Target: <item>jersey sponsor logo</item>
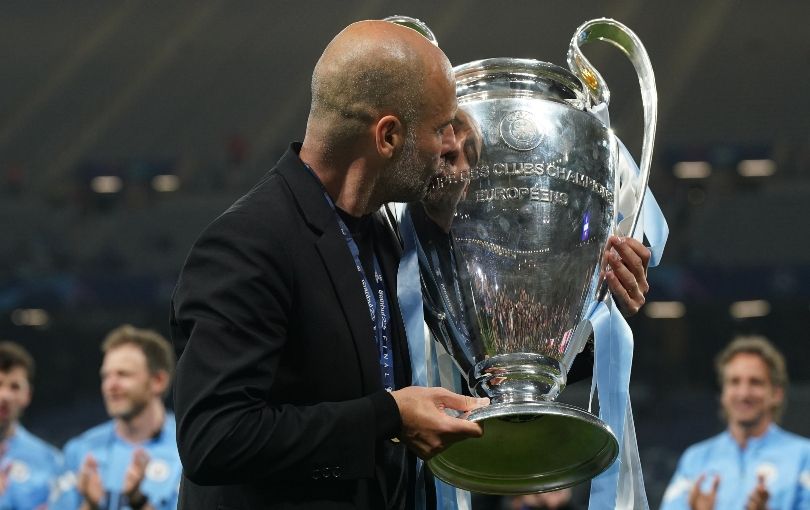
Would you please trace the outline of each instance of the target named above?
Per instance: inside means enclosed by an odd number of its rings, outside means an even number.
[[[171,471],[169,464],[165,460],[159,459],[152,459],[147,465],[145,472],[146,478],[155,482],[164,482],[169,478]]]

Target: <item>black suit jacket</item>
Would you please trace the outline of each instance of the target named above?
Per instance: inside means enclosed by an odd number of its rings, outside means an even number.
[[[383,388],[371,321],[357,270],[320,185],[296,155],[301,146],[293,146],[255,187],[206,228],[189,253],[173,296],[172,330],[177,349],[182,352],[177,365],[175,389],[178,446],[184,469],[179,508],[191,510],[289,508],[383,508],[386,485],[382,456],[402,425],[394,399]],[[396,271],[400,247],[382,216],[374,215],[378,254],[392,302],[396,302]],[[401,340],[395,368],[398,388],[411,383],[406,343]],[[398,307],[391,306],[395,338],[406,338]]]

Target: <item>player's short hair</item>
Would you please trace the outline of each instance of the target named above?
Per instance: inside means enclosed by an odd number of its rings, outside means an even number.
[[[33,358],[25,348],[15,342],[9,341],[0,341],[0,372],[8,372],[17,367],[23,368],[26,372],[26,376],[28,380],[29,384],[33,384],[35,372],[35,363]]]
[[[159,371],[165,371],[171,377],[174,371],[175,361],[175,355],[170,343],[164,337],[154,330],[137,328],[129,324],[125,324],[114,329],[106,336],[101,346],[102,353],[106,353],[123,345],[134,345],[141,349],[146,358],[149,371],[153,374]]]

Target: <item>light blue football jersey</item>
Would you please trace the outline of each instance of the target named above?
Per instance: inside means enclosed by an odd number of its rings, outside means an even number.
[[[48,501],[49,495],[61,468],[61,457],[58,450],[32,434],[23,427],[17,423],[14,434],[7,440],[5,453],[0,460],[0,469],[8,469],[8,484],[6,490],[0,497],[0,510],[34,510],[44,506]]]
[[[675,473],[664,495],[661,510],[688,510],[688,496],[698,476],[706,474],[702,490],[708,493],[715,475],[721,477],[715,504],[716,510],[743,509],[749,497],[757,485],[758,477],[762,475],[769,493],[768,508],[774,510],[810,510],[810,440],[786,431],[772,424],[762,437],[749,439],[746,449],[742,450],[728,431],[696,444],[687,449],[682,456]]]
[[[54,510],[75,510],[81,505],[81,497],[77,491],[76,484],[81,466],[87,454],[92,454],[98,464],[98,469],[105,491],[105,496],[101,502],[101,510],[129,510],[127,502],[121,491],[126,471],[137,448],[143,448],[148,454],[150,459],[140,488],[142,493],[147,496],[149,503],[157,510],[176,510],[182,469],[176,444],[174,415],[167,413],[162,429],[155,437],[141,444],[133,444],[124,440],[116,433],[114,422],[110,421],[97,426],[69,441],[64,448],[64,469],[59,478],[49,509]]]

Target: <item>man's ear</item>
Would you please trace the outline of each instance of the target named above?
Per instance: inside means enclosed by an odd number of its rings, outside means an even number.
[[[376,148],[380,156],[387,159],[393,158],[404,144],[405,138],[404,127],[400,119],[393,115],[386,115],[379,119],[375,126],[375,132]]]
[[[150,375],[154,391],[159,394],[163,395],[171,382],[171,378],[168,373],[164,370],[158,370]]]
[[[22,407],[23,409],[27,408],[30,404],[32,399],[33,393],[33,386],[29,384],[23,392],[23,398]]]
[[[781,405],[784,401],[784,394],[785,396],[784,388],[780,387],[781,386],[778,386],[774,387],[774,397],[777,402],[777,405]]]

